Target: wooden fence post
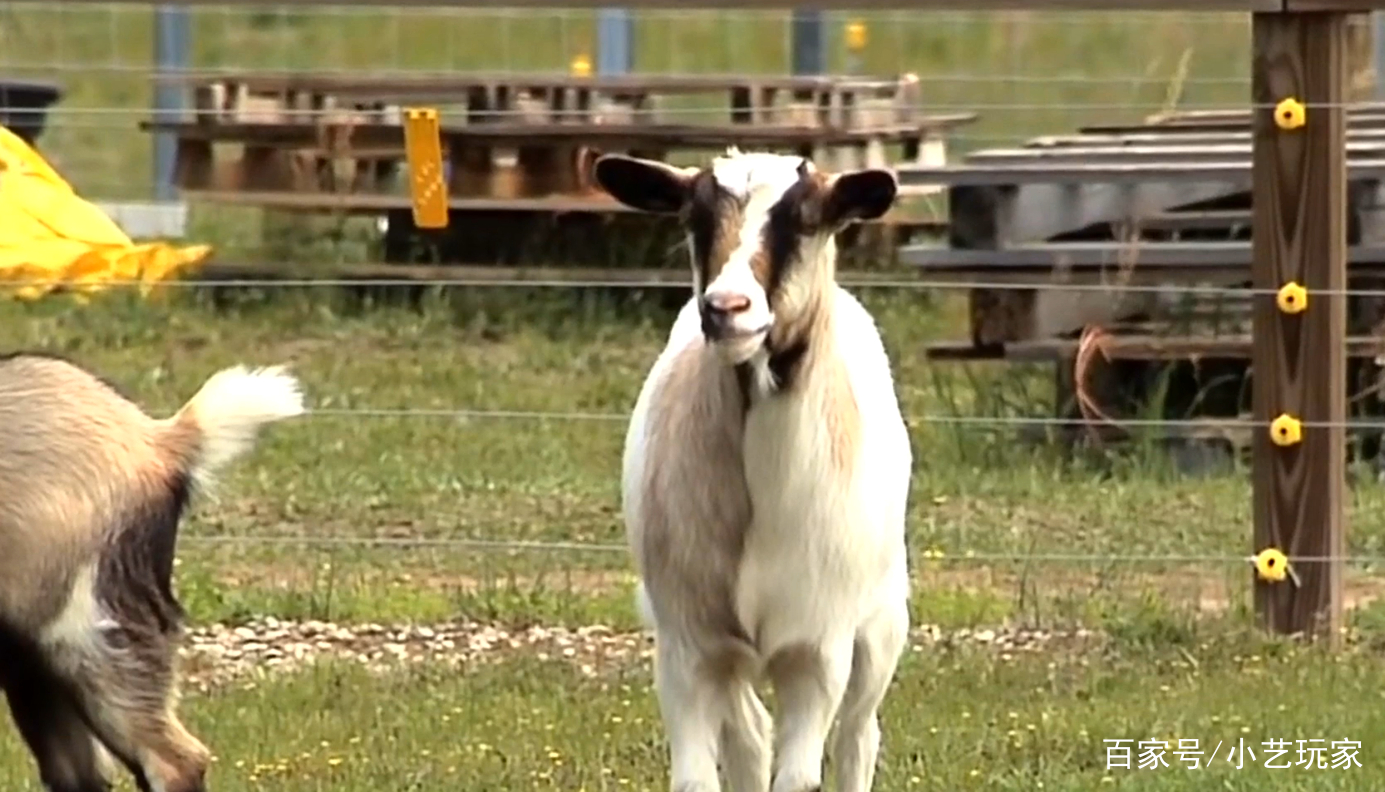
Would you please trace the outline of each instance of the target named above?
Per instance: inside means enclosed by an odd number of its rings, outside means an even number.
[[[1258,13],[1253,16],[1254,185],[1253,190],[1253,285],[1272,293],[1254,298],[1253,400],[1255,420],[1268,424],[1283,413],[1306,423],[1332,421],[1333,428],[1304,426],[1301,442],[1286,446],[1275,443],[1268,429],[1256,429],[1253,449],[1254,553],[1273,546],[1291,557],[1332,557],[1332,562],[1297,562],[1290,566],[1295,575],[1278,583],[1255,579],[1253,600],[1263,626],[1273,632],[1340,639],[1345,451],[1345,366],[1346,286],[1346,188],[1347,14],[1334,13]],[[1293,281],[1307,288],[1307,309],[1293,314],[1280,310],[1274,291]],[[1293,129],[1280,128],[1275,107],[1287,98],[1306,105],[1305,124]]]

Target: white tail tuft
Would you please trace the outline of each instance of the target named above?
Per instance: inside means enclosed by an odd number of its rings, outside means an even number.
[[[250,449],[264,424],[304,414],[305,410],[298,381],[282,365],[253,369],[238,365],[213,374],[172,420],[177,423],[189,423],[195,426],[200,440],[191,472],[201,485],[209,484],[216,471]]]

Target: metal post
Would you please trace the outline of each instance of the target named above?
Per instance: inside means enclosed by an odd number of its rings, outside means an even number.
[[[816,75],[826,72],[825,51],[825,31],[821,11],[816,9],[795,9],[792,13],[791,51],[792,73],[796,75]]]
[[[629,10],[624,8],[604,8],[597,11],[597,74],[602,75],[621,75],[633,71],[634,49],[633,45],[634,21]]]
[[[190,68],[190,9],[184,6],[169,4],[160,4],[155,8],[154,56],[157,73],[175,72]],[[154,137],[153,147],[155,197],[161,201],[174,199],[174,175],[176,159],[176,137],[171,132],[159,132]],[[154,101],[154,118],[165,121],[178,121],[184,107],[183,86],[163,81],[156,83]]]
[[[1385,99],[1385,12],[1375,10],[1371,15],[1374,28],[1373,43],[1373,53],[1374,85],[1376,97],[1380,99]]]

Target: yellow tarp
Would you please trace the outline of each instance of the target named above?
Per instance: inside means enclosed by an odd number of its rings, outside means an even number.
[[[135,244],[108,215],[76,194],[72,188],[44,159],[19,137],[0,125],[0,281],[19,285],[6,289],[21,299],[34,300],[63,285],[81,295],[109,288],[112,281],[140,281],[141,292],[147,295],[153,284],[174,278],[180,271],[198,265],[211,254],[211,246],[201,245],[179,247],[161,243]]]

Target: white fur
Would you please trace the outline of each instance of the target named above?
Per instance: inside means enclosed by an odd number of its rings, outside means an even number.
[[[252,369],[239,365],[215,372],[172,420],[177,421],[190,416],[200,428],[202,440],[194,474],[201,486],[209,485],[216,471],[252,448],[259,429],[264,424],[304,414],[304,404],[298,381],[281,366]]]
[[[833,338],[821,347],[839,355],[860,414],[860,432],[850,476],[838,475],[823,404],[824,383],[810,379],[834,368],[820,365],[792,391],[756,401],[745,418],[744,461],[754,514],[741,561],[734,601],[739,620],[755,641],[751,674],[709,674],[708,642],[681,623],[659,623],[648,594],[658,581],[641,581],[638,608],[656,632],[656,685],[672,752],[671,787],[676,792],[718,792],[718,764],[732,792],[807,792],[821,787],[824,749],[834,719],[839,722],[832,746],[839,792],[866,792],[871,788],[880,741],[877,713],[907,639],[909,582],[905,541],[905,517],[912,462],[909,438],[896,397],[889,361],[873,319],[852,295],[830,282],[795,287],[827,289],[823,304]],[[677,448],[650,448],[646,442],[653,393],[680,351],[696,341],[700,328],[695,297],[682,309],[635,405],[626,439],[623,476],[626,520],[640,520],[645,463],[649,455],[677,453]],[[747,195],[781,195],[799,159],[772,155],[743,155],[716,163],[716,178],[729,188],[743,184]],[[773,726],[753,687],[756,676],[769,670],[781,707]],[[835,256],[831,241],[805,240],[804,256]],[[776,675],[773,660],[804,651],[810,659]],[[763,221],[759,213],[747,212],[747,227]],[[771,743],[775,753],[771,786]]]
[[[95,562],[83,565],[74,576],[63,608],[54,619],[41,629],[38,643],[46,648],[57,646],[67,646],[84,649],[97,645],[100,631],[108,628],[115,623],[108,618],[95,593],[96,567]]]

